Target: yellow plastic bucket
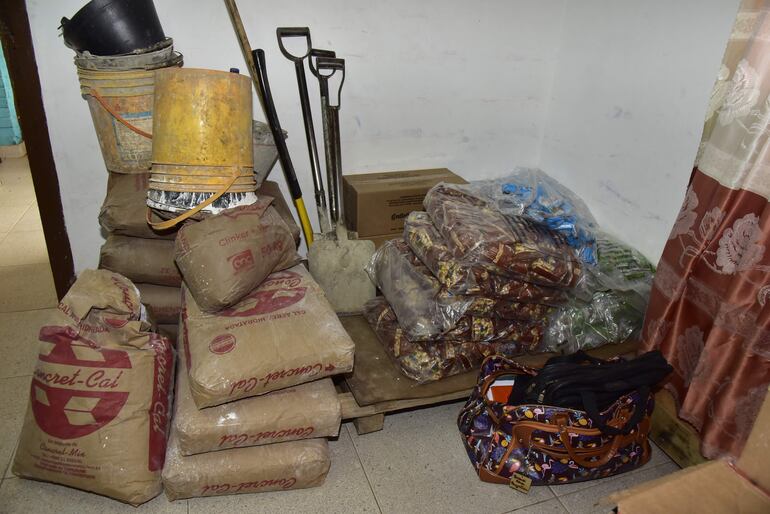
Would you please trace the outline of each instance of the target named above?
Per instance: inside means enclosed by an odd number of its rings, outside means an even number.
[[[190,68],[180,69],[169,68],[156,71],[153,122],[152,172],[149,182],[148,205],[161,210],[162,198],[169,198],[163,192],[192,193],[185,196],[175,196],[186,200],[205,197],[205,201],[184,206],[187,212],[165,224],[170,226],[204,209],[224,195],[236,193],[253,193],[256,189],[254,170],[252,131],[252,105],[251,82],[248,77],[236,73]],[[180,205],[175,205],[174,211],[179,212]]]

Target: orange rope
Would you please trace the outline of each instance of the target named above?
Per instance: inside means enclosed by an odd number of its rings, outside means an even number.
[[[152,134],[146,132],[130,123],[108,105],[102,96],[94,88],[88,88],[89,94],[97,100],[105,110],[106,110],[116,119],[130,130],[140,135],[149,139],[152,139]]]

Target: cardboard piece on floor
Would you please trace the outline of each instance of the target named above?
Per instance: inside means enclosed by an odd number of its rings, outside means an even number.
[[[770,495],[767,490],[770,480],[767,463],[770,458],[770,394],[764,402],[743,452],[734,467],[724,460],[715,460],[691,467],[634,488],[616,493],[602,501],[607,505],[616,505],[622,514],[666,514],[685,510],[702,514],[720,514],[726,512],[739,512],[743,514],[770,512]]]

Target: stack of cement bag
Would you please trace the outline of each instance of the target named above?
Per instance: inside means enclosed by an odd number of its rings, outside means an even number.
[[[341,415],[340,405],[330,376],[352,370],[354,346],[322,292],[302,265],[296,250],[296,225],[290,228],[274,206],[273,198],[262,194],[254,204],[232,208],[198,222],[189,223],[180,229],[174,245],[174,258],[184,280],[179,340],[180,357],[173,425],[162,479],[169,499],[306,488],[322,484],[331,464],[326,437],[338,435]]]
[[[376,252],[367,271],[384,296],[368,302],[364,313],[388,353],[407,376],[421,382],[436,380],[478,367],[486,356],[499,354],[511,357],[525,353],[549,351],[572,351],[625,340],[640,329],[645,302],[644,283],[649,287],[652,267],[631,249],[613,242],[605,247],[606,238],[573,237],[527,212],[514,213],[500,207],[503,201],[487,191],[501,187],[500,183],[470,185],[438,184],[424,199],[425,212],[412,212],[406,219],[403,238],[389,241]],[[565,198],[554,193],[547,221],[558,219],[566,226]],[[539,175],[534,190],[541,195],[546,178]],[[629,265],[635,273],[611,273]],[[605,279],[613,274],[612,284]]]

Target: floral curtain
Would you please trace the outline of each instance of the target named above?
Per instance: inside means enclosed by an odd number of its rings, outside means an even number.
[[[675,370],[667,386],[678,401],[680,417],[693,425],[701,434],[701,450],[706,457],[736,457],[740,454],[770,384],[770,252],[766,251],[770,236],[770,149],[768,138],[770,130],[770,0],[744,0],[737,17],[709,104],[700,150],[683,205],[671,232],[658,267],[643,332],[645,349],[660,348]]]

